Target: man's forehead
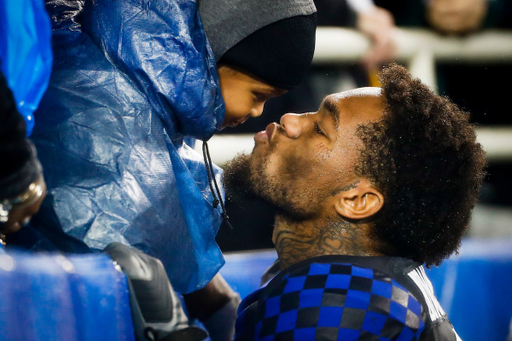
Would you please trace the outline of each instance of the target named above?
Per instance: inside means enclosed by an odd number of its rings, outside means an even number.
[[[338,107],[341,101],[351,98],[372,97],[376,98],[381,96],[381,87],[364,87],[362,88],[358,88],[338,93],[333,94],[326,96],[323,102],[322,101],[322,106],[332,114],[336,122],[338,121],[339,113],[339,109]]]
[[[382,112],[380,109],[382,97],[382,89],[378,87],[364,87],[329,95],[325,98],[321,106],[330,113],[337,128],[340,121],[341,111],[343,111],[344,118],[355,117],[364,121],[368,119],[373,120],[376,118],[374,114],[376,113],[380,114]],[[377,103],[378,107],[374,107]]]
[[[334,101],[350,97],[374,96],[380,96],[381,94],[382,88],[378,87],[361,87],[363,88],[358,88],[329,95],[328,98],[329,98]]]

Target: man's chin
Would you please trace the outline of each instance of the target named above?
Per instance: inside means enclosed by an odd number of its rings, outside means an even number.
[[[254,160],[250,155],[244,154],[239,154],[225,166],[223,182],[226,192],[227,200],[232,201],[244,206],[256,201],[265,203],[273,211],[277,214],[294,221],[301,221],[311,218],[316,212],[290,199],[301,197],[291,192],[276,179],[272,179],[265,175],[265,170],[269,159],[263,159],[261,163],[256,166],[252,163]]]
[[[250,155],[244,153],[240,153],[227,163],[224,169],[223,185],[226,191],[226,197],[231,200],[240,202],[248,200],[252,200],[256,199],[252,186],[251,175]]]

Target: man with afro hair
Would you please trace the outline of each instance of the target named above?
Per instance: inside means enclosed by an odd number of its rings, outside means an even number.
[[[476,139],[475,127],[469,121],[469,115],[445,98],[436,94],[400,66],[392,63],[381,72],[382,88],[362,88],[327,96],[316,113],[284,114],[279,124],[273,123],[255,135],[255,147],[250,155],[238,155],[226,168],[224,181],[229,197],[248,196],[263,199],[276,209],[273,239],[279,259],[264,277],[278,272],[266,286],[244,299],[239,310],[236,340],[460,340],[435,297],[423,267],[437,265],[456,251],[465,232],[484,176],[485,153]]]

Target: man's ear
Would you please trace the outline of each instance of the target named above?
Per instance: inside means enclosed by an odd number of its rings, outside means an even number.
[[[338,194],[335,195],[335,209],[337,213],[346,218],[349,219],[357,220],[371,217],[381,209],[384,203],[384,197],[378,190],[371,186],[371,183],[365,179],[358,179],[351,188],[345,191],[341,190]]]

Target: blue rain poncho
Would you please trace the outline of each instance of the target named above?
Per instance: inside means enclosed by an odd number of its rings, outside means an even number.
[[[207,174],[202,157],[184,142],[185,136],[206,140],[221,128],[224,117],[224,107],[214,58],[204,33],[195,0],[108,0],[80,1],[50,0],[45,4],[52,19],[53,33],[54,65],[49,87],[35,116],[36,124],[32,138],[38,150],[48,188],[47,198],[33,225],[52,237],[64,233],[84,242],[90,249],[102,249],[111,242],[129,244],[162,261],[176,290],[182,293],[194,291],[206,285],[224,263],[223,257],[214,239],[221,222],[220,209],[212,206],[213,198],[209,188]],[[220,171],[216,167],[216,179],[220,181]]]

